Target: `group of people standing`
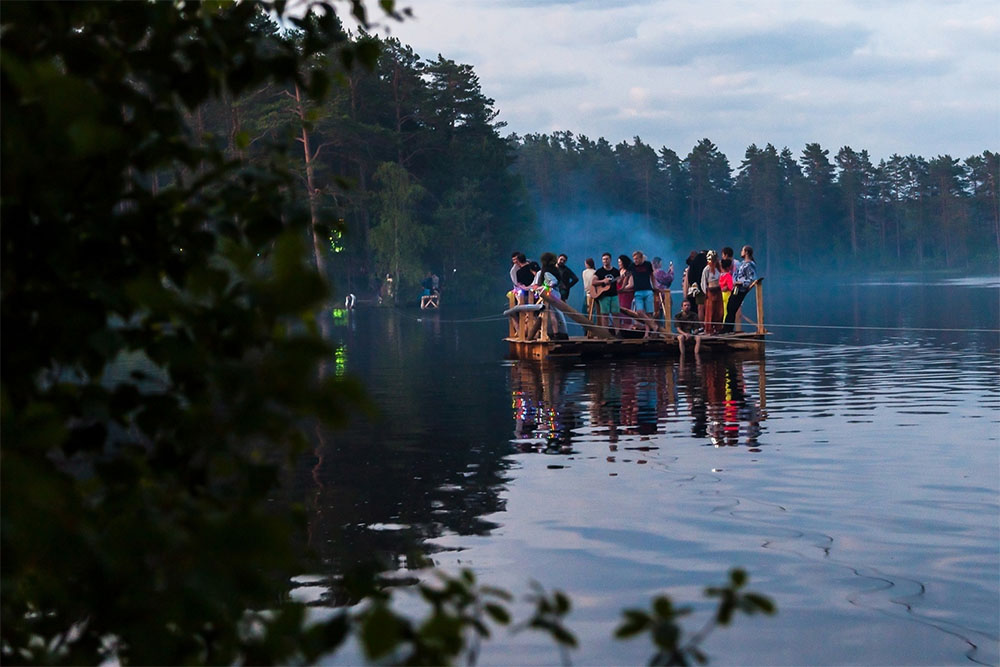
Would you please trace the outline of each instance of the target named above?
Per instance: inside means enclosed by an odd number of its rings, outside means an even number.
[[[587,296],[585,309],[591,319],[597,317],[598,323],[620,336],[633,327],[635,322],[628,316],[622,314],[623,309],[658,317],[662,312],[662,302],[658,295],[669,289],[674,277],[672,261],[666,271],[662,267],[662,258],[656,257],[650,262],[642,251],[636,249],[631,256],[621,255],[617,257],[617,266],[612,266],[612,255],[607,252],[602,254],[602,266],[596,269],[593,258],[586,258],[583,279]],[[651,331],[643,325],[645,337]]]
[[[579,282],[579,278],[566,263],[568,259],[567,254],[542,253],[539,262],[529,261],[524,253],[515,251],[511,257],[512,263],[510,274],[514,292],[519,302],[523,302],[523,297],[529,292],[544,292],[550,297],[566,302],[569,297],[570,289]],[[568,339],[568,331],[565,317],[562,312],[555,310],[556,331],[552,334],[555,339]]]
[[[636,250],[631,256],[619,255],[616,267],[612,265],[612,255],[606,252],[602,256],[602,267],[596,268],[593,258],[587,258],[582,274],[585,293],[584,313],[619,336],[632,328],[632,320],[622,313],[622,309],[656,316],[662,313],[661,301],[655,295],[670,288],[674,274],[672,261],[666,271],[662,267],[662,260],[658,257],[649,262],[642,251]],[[539,262],[530,262],[522,252],[513,252],[510,274],[514,292],[519,297],[530,291],[545,291],[552,298],[568,302],[571,288],[581,280],[567,264],[567,254],[542,253]],[[564,315],[556,310],[557,325],[556,338],[566,337],[566,324]]]
[[[611,253],[603,252],[599,268],[591,257],[586,259],[582,279],[586,297],[584,309],[590,319],[619,337],[651,335],[650,323],[662,316],[665,324],[669,314],[664,312],[661,294],[669,290],[674,278],[674,269],[672,261],[665,270],[659,257],[648,260],[642,251],[636,249],[631,256],[619,255],[615,267]],[[674,316],[681,350],[688,339],[704,334],[715,335],[733,332],[740,307],[758,277],[752,247],[746,244],[741,249],[739,260],[735,259],[733,249],[692,251],[686,261],[687,267],[684,272],[682,310]],[[514,293],[522,303],[527,293],[544,291],[549,297],[568,303],[571,288],[582,281],[568,265],[567,254],[542,253],[539,262],[529,261],[522,252],[513,252],[510,273]],[[554,310],[556,331],[552,334],[556,339],[568,337],[566,319],[562,312]],[[696,351],[700,346],[700,338],[696,343]]]
[[[714,250],[692,251],[686,261],[687,266],[683,278],[684,301],[681,312],[675,315],[681,349],[687,339],[701,333],[712,335],[732,333],[742,304],[757,279],[757,271],[752,246],[745,245],[741,248],[740,260],[735,260],[733,248],[726,247],[721,250],[721,255]],[[700,341],[696,341],[696,351],[700,346]]]

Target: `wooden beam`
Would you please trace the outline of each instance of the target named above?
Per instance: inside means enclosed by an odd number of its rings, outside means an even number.
[[[755,281],[756,287],[756,298],[757,320],[757,334],[766,334],[764,324],[764,309],[763,288],[762,286],[763,278],[759,278]]]
[[[570,319],[584,327],[584,331],[592,331],[598,338],[611,338],[612,336],[606,328],[600,327],[594,327],[592,322],[585,316],[571,306],[559,299],[552,298],[550,295],[543,292],[539,296],[549,307],[557,309],[567,315]]]

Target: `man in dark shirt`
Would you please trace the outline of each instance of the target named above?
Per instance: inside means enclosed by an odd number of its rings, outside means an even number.
[[[705,294],[700,292],[700,287],[702,274],[707,264],[707,251],[703,250],[699,252],[693,250],[686,261],[688,267],[685,272],[686,280],[684,286],[685,294],[685,298],[691,302],[692,309],[703,314],[702,308],[705,300]],[[693,296],[688,293],[692,285],[699,285],[699,292],[698,296]]]
[[[596,272],[592,284],[594,291],[599,293],[596,299],[600,315],[599,322],[608,328],[610,333],[614,331],[614,314],[620,312],[616,281],[619,276],[619,270],[611,266],[611,254],[606,252],[602,256],[602,266]]]
[[[558,289],[563,302],[568,304],[570,289],[580,280],[567,264],[568,256],[565,254],[560,254],[557,259],[556,268],[558,271],[559,284]]]
[[[515,273],[518,285],[525,287],[530,286],[534,280],[535,271],[531,271],[531,266],[534,262],[530,262],[525,259],[523,265],[519,267]]]
[[[686,299],[682,301],[682,311],[675,315],[675,323],[678,333],[677,339],[680,352],[683,355],[685,351],[685,342],[693,337],[695,341],[695,352],[699,354],[700,350],[701,337],[697,335],[701,331],[702,323],[696,312],[692,309],[690,301]]]
[[[632,269],[634,290],[633,309],[640,312],[650,313],[654,312],[654,297],[652,281],[653,277],[653,267],[641,251],[636,250],[632,255],[633,261]]]

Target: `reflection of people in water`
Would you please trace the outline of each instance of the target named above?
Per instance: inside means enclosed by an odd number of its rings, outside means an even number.
[[[521,450],[546,450],[555,449],[566,452],[571,451],[572,430],[577,426],[576,411],[572,405],[563,400],[564,386],[567,374],[556,369],[530,363],[520,363],[511,367],[511,379],[512,405],[515,421],[515,437]]]
[[[686,396],[692,419],[692,435],[697,438],[709,437],[715,446],[738,445],[741,433],[746,437],[745,444],[755,448],[761,431],[760,422],[764,419],[759,401],[761,397],[749,398],[744,373],[744,362],[733,358],[701,360],[693,365],[681,359],[679,366],[679,386]],[[763,391],[763,375],[759,376],[760,390]],[[759,373],[764,374],[763,365],[759,365]]]
[[[760,423],[763,419],[761,397],[748,390],[744,372],[744,362],[734,358],[700,360],[696,357],[696,362],[662,362],[594,363],[582,368],[521,362],[511,366],[511,387],[515,443],[524,451],[571,452],[573,439],[582,431],[605,439],[614,445],[622,440],[647,439],[659,432],[666,421],[675,421],[681,404],[685,403],[690,413],[692,434],[697,438],[709,438],[715,446],[738,445],[742,437],[747,445],[755,447],[761,431]],[[747,364],[758,363],[760,391],[763,391],[763,365],[755,361]]]

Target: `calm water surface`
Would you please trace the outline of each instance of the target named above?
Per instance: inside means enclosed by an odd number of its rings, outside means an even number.
[[[652,595],[665,591],[697,609],[688,629],[700,627],[711,609],[700,593],[737,564],[751,573],[751,588],[773,596],[780,609],[776,618],[742,618],[711,636],[705,646],[714,664],[997,664],[1000,597],[1000,286],[996,279],[936,283],[842,285],[825,291],[768,289],[769,340],[766,358],[645,359],[550,363],[505,361],[504,322],[473,320],[484,312],[360,309],[337,322],[335,370],[363,378],[381,414],[377,420],[357,419],[346,431],[317,431],[315,455],[302,461],[294,488],[310,509],[309,542],[322,559],[315,571],[297,578],[293,595],[322,607],[343,603],[332,581],[345,570],[378,555],[398,578],[426,576],[406,566],[420,553],[447,570],[471,566],[485,582],[526,594],[530,579],[571,593],[575,607],[567,623],[581,640],[574,664],[644,664],[651,653],[647,641],[616,642],[610,638],[624,607],[647,606]],[[526,633],[512,636],[502,629],[481,655],[481,664],[559,664],[559,655],[549,640]],[[346,648],[328,662],[355,663],[359,657]],[[398,596],[404,608],[421,608],[404,592]]]

